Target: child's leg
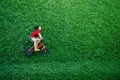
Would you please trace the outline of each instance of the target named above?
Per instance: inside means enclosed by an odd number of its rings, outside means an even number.
[[[34,42],[34,48],[35,50],[33,51],[39,51],[41,50],[36,47],[38,46],[37,39],[36,38],[32,38],[32,39]]]
[[[40,38],[36,38],[37,42],[37,44],[39,44],[41,40]]]

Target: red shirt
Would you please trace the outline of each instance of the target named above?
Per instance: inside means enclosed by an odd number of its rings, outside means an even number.
[[[36,30],[33,32],[32,33],[30,36],[31,37],[39,37],[38,33],[40,33],[40,30]]]

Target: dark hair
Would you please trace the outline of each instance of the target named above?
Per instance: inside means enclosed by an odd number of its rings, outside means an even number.
[[[38,25],[34,27],[36,31],[38,29],[40,25]]]

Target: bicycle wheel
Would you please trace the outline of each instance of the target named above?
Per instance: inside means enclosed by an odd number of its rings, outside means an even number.
[[[24,49],[24,54],[27,56],[32,56],[34,52],[34,48],[33,48],[29,46]]]

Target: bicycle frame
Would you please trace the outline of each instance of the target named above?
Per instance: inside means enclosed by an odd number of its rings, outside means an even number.
[[[43,48],[44,48],[45,44],[44,46],[44,43],[42,43],[37,46],[38,49]],[[34,44],[33,46],[27,51],[32,51],[33,47],[34,49]],[[44,51],[45,51],[45,50],[44,49]]]

